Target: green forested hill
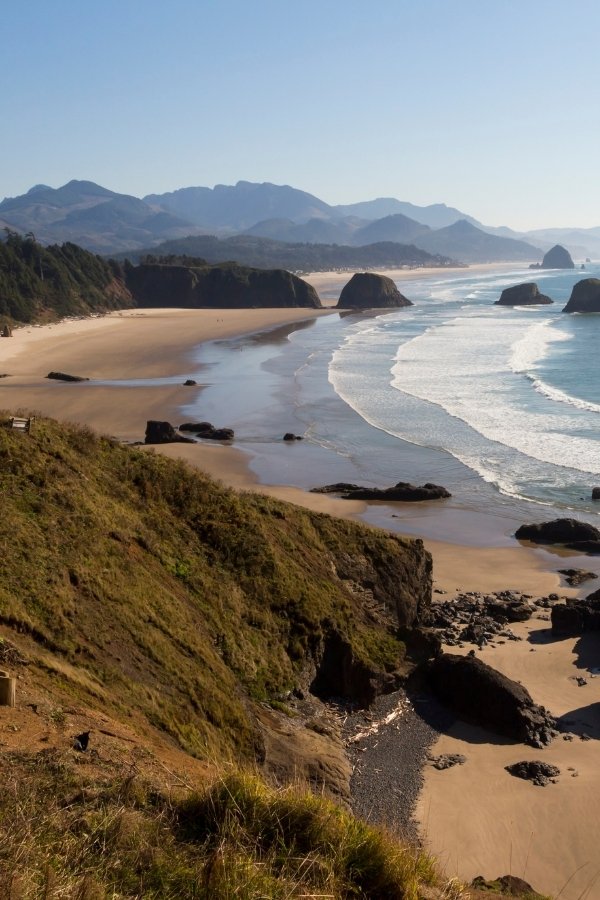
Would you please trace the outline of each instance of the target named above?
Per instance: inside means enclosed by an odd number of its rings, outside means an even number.
[[[0,316],[9,321],[26,322],[117,309],[132,305],[131,296],[123,284],[121,268],[117,263],[108,262],[72,243],[42,247],[32,235],[23,236],[9,230],[4,241],[0,241]]]

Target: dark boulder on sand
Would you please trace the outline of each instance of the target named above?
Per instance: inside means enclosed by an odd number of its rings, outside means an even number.
[[[523,283],[503,290],[500,298],[494,305],[514,306],[531,305],[552,304],[553,300],[546,295],[540,293],[537,283]]]
[[[65,373],[53,371],[46,376],[47,379],[64,381],[65,382],[83,382],[91,380],[86,377],[73,375]]]
[[[369,309],[398,308],[413,305],[411,301],[402,295],[391,278],[374,273],[356,273],[342,290],[336,309]]]
[[[410,502],[450,498],[451,494],[444,487],[430,483],[419,486],[404,482],[398,482],[395,486],[381,489],[364,487],[357,485],[345,483],[339,483],[311,489],[314,493],[339,493],[343,499],[394,501],[401,501]]]
[[[460,718],[514,740],[537,746],[550,743],[556,724],[554,718],[542,707],[535,704],[526,688],[482,662],[479,658],[452,654],[442,654],[430,663],[427,670],[430,683],[437,697],[451,708]]]
[[[580,281],[575,284],[572,290],[569,300],[562,311],[568,313],[595,313],[600,312],[600,279],[593,278],[589,278]]]
[[[192,439],[183,437],[177,434],[176,430],[169,422],[153,420],[147,420],[145,436],[145,444],[158,444],[178,442],[195,443]]]
[[[563,604],[556,604],[551,610],[552,634],[558,636],[575,636],[587,632],[600,630],[600,589],[584,598],[570,598]]]
[[[573,550],[577,550],[581,553],[600,554],[600,531],[586,522],[580,522],[576,519],[553,519],[549,522],[542,522],[532,525],[523,525],[515,531],[515,537],[520,541],[531,541],[535,544],[563,544]]]

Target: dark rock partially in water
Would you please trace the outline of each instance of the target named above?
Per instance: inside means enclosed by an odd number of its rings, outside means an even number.
[[[550,743],[555,733],[556,723],[553,717],[542,707],[535,704],[526,688],[474,657],[449,654],[441,654],[428,665],[429,680],[438,698],[449,706],[460,718],[514,740],[540,746]]]
[[[541,523],[526,524],[519,527],[515,533],[515,537],[519,540],[526,540],[541,544],[562,544],[580,549],[600,541],[600,531],[590,524],[570,518],[562,518]]]
[[[564,576],[567,583],[571,586],[578,586],[588,580],[597,579],[598,575],[589,571],[577,568],[564,568],[557,571]]]
[[[600,312],[600,279],[593,278],[589,278],[578,282],[574,285],[569,300],[563,310],[563,312],[570,313],[593,313]]]
[[[303,436],[292,434],[294,433],[286,432],[283,437],[283,441],[288,442],[299,441],[303,440]]]
[[[552,304],[553,300],[546,295],[540,293],[537,283],[523,283],[503,290],[500,298],[495,305],[515,306],[530,305]]]
[[[402,295],[391,278],[373,273],[356,273],[343,289],[336,308],[341,309],[369,309],[398,308],[413,305],[411,301]]]
[[[345,483],[339,483],[311,489],[314,493],[339,493],[343,499],[394,501],[414,502],[450,498],[451,494],[444,487],[430,483],[419,486],[404,482],[398,482],[395,486],[383,489],[363,487],[357,485]]]
[[[85,382],[91,380],[86,377],[73,375],[60,372],[51,371],[46,377],[47,379],[64,381],[65,382]]]
[[[196,423],[185,423],[178,427],[180,431],[195,433],[199,437],[204,439],[219,440],[232,440],[234,437],[234,430],[230,428],[216,428],[209,422],[200,422]]]
[[[168,421],[147,420],[145,436],[145,444],[182,443],[195,443],[192,439],[183,437],[177,433],[175,429]]]
[[[593,487],[592,490],[592,500],[596,501],[600,499],[600,487]]]
[[[193,379],[186,379],[183,384],[183,386],[196,386],[198,382]]]

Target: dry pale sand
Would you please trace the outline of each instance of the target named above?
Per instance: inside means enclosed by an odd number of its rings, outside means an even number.
[[[548,622],[537,620],[512,627],[524,640],[484,649],[479,655],[489,664],[527,686],[534,700],[550,709],[555,716],[568,718],[574,737],[570,742],[560,736],[542,750],[507,742],[482,729],[458,723],[432,747],[432,754],[461,753],[467,757],[466,764],[442,771],[427,766],[424,785],[416,815],[428,847],[438,856],[448,872],[470,880],[480,873],[490,878],[509,873],[528,880],[536,890],[568,900],[600,898],[600,857],[596,827],[600,790],[598,763],[598,742],[600,738],[600,677],[592,678],[586,668],[600,659],[600,635],[553,641]],[[519,761],[537,759],[557,765],[561,772],[558,783],[541,788],[510,775],[503,767]],[[574,679],[576,675],[585,675],[588,684],[580,688]],[[587,732],[592,738],[585,742],[578,735]]]
[[[462,727],[441,738],[435,752],[459,751],[469,758],[464,766],[444,771],[428,770],[419,808],[420,820],[431,846],[461,878],[482,873],[490,878],[510,871],[528,878],[540,890],[557,893],[570,876],[574,876],[561,895],[565,900],[600,897],[597,885],[583,896],[596,871],[595,807],[600,799],[600,773],[597,763],[597,738],[588,742],[555,740],[551,747],[533,754],[558,764],[563,771],[559,784],[542,789],[510,777],[502,767],[508,762],[534,757],[530,748],[503,744],[483,732]],[[147,418],[179,421],[179,409],[196,389],[176,383],[160,387],[111,387],[94,384],[66,384],[45,379],[51,369],[105,380],[198,374],[198,364],[192,364],[192,352],[200,342],[264,330],[322,315],[309,310],[193,311],[165,310],[117,313],[100,318],[16,330],[12,338],[0,339],[0,371],[11,373],[0,381],[0,407],[9,410],[37,411],[63,420],[74,421],[126,440],[141,439]],[[555,564],[544,552],[518,547],[477,548],[425,541],[433,554],[436,585],[445,590],[496,590],[512,586],[540,596],[560,587]],[[484,658],[527,685],[536,701],[546,704],[556,716],[571,713],[576,719],[597,721],[600,678],[579,689],[569,678],[578,671],[573,641],[535,645],[524,641],[484,650]],[[261,491],[322,512],[357,518],[366,506],[285,486],[260,486],[248,469],[249,455],[230,447],[180,444],[159,447],[153,451],[184,459],[233,487]],[[542,632],[548,624],[536,621],[533,628]],[[573,779],[567,767],[572,766],[580,773]]]

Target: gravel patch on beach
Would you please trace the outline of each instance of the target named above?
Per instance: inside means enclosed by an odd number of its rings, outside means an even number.
[[[416,804],[423,782],[423,769],[427,762],[429,750],[436,741],[442,729],[450,725],[451,717],[427,694],[408,694],[404,689],[378,698],[369,709],[349,714],[344,722],[343,733],[347,754],[353,768],[350,785],[353,811],[368,821],[385,825],[415,841],[419,838],[413,816]]]

